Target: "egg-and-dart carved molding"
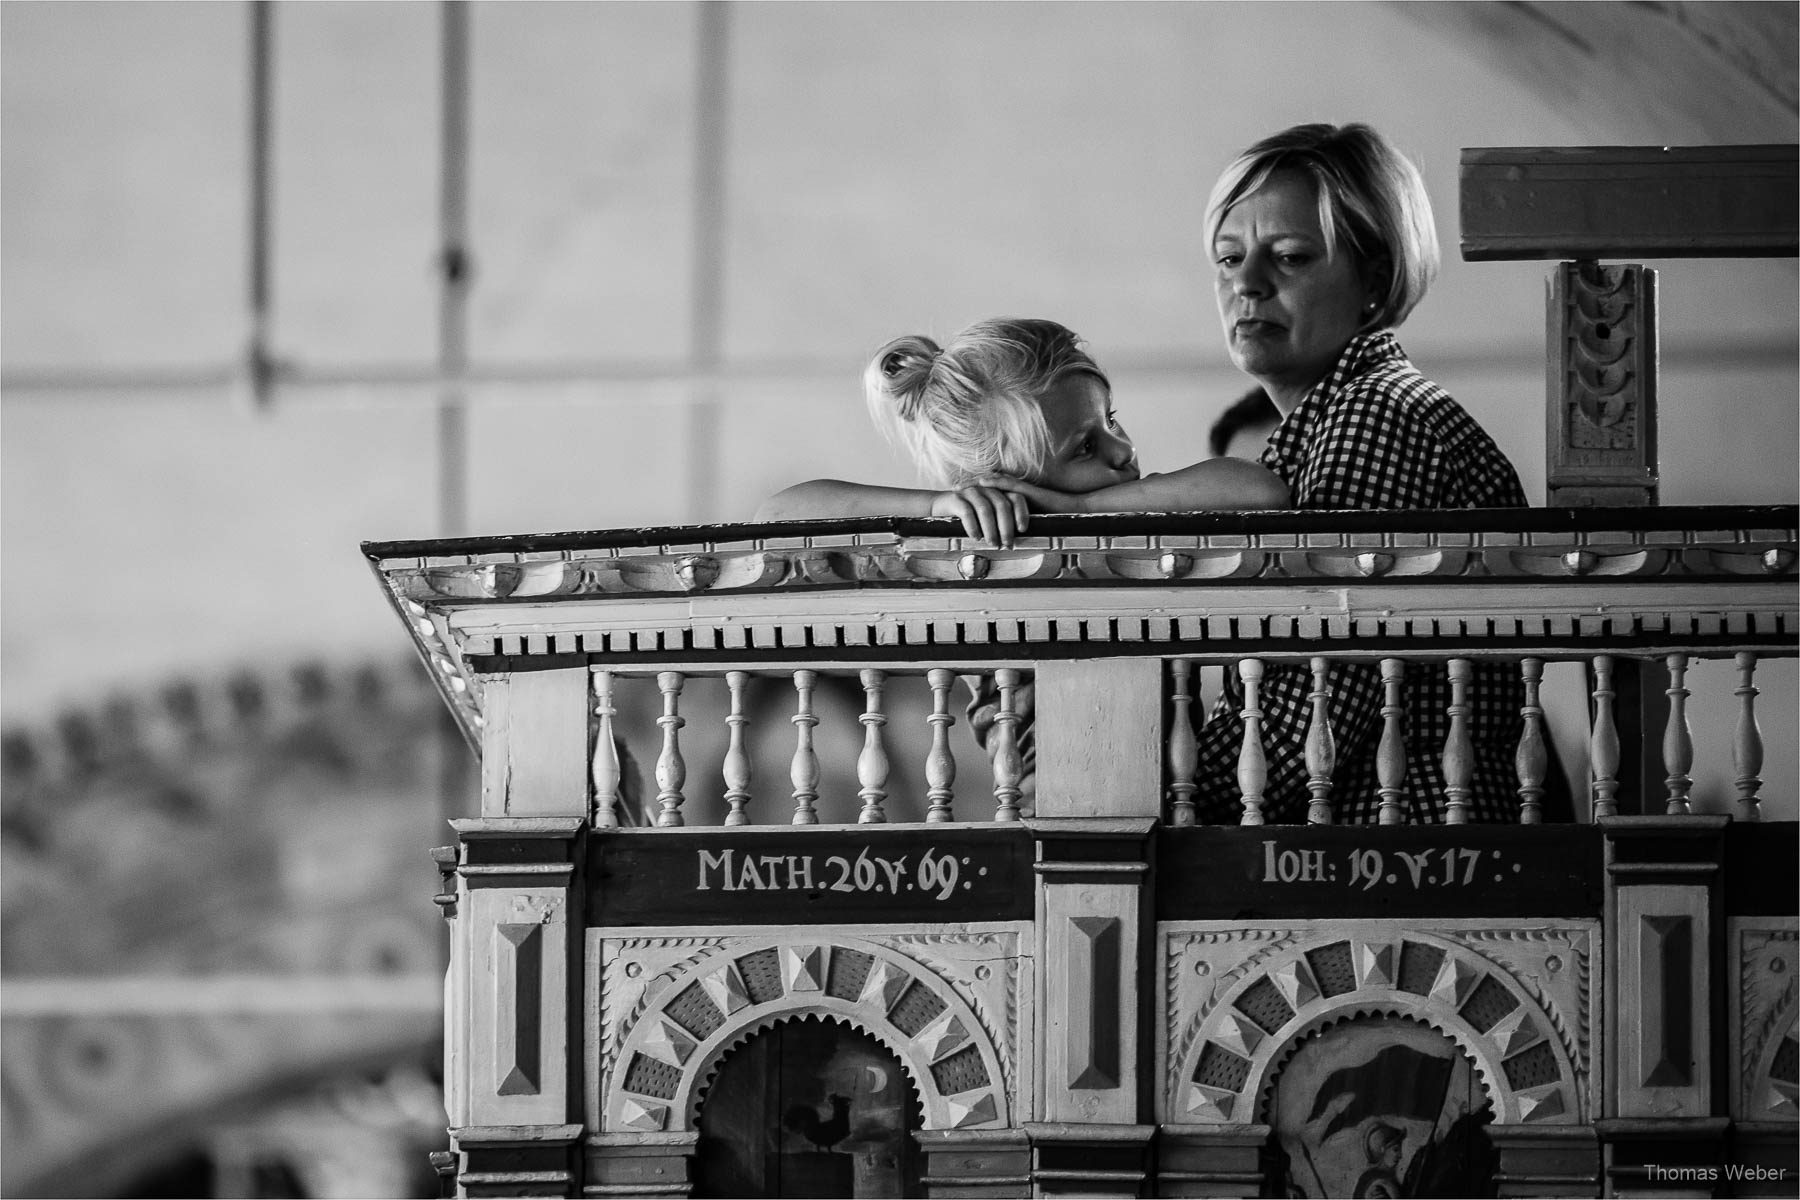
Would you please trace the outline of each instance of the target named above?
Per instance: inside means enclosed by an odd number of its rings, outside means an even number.
[[[1538,515],[1584,510],[1492,510],[1476,513],[1308,513],[1308,528],[1262,518],[1239,532],[1116,532],[1120,518],[1110,518],[1106,534],[1027,536],[1005,550],[962,537],[814,533],[718,540],[719,526],[647,532],[627,536],[579,535],[506,541],[373,544],[365,547],[396,598],[424,605],[668,596],[853,587],[1001,586],[1043,583],[1204,585],[1248,581],[1515,579],[1790,577],[1795,573],[1797,524],[1790,509],[1659,509],[1653,528],[1572,527],[1570,521],[1543,521]],[[1510,516],[1518,528],[1482,528],[1472,517]],[[649,532],[687,536],[637,545]],[[1433,528],[1459,516],[1463,527]]]

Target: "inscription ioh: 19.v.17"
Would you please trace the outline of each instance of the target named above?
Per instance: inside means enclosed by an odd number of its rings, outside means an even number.
[[[1484,861],[1493,883],[1501,883],[1507,874],[1522,871],[1520,862],[1506,863],[1501,851],[1451,847],[1434,847],[1413,851],[1366,848],[1328,849],[1282,849],[1276,840],[1264,840],[1262,883],[1341,885],[1366,891],[1381,886],[1408,887],[1416,890],[1433,887],[1464,888],[1483,882]]]

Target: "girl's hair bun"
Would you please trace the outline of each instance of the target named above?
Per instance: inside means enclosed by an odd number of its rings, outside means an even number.
[[[943,351],[934,340],[922,335],[909,335],[890,342],[877,353],[868,373],[868,380],[873,390],[877,391],[893,404],[902,420],[913,420],[921,409],[932,370]]]

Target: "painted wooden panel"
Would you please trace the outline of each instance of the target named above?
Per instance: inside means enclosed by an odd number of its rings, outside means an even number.
[[[936,922],[1027,919],[1033,911],[1032,840],[1022,828],[884,825],[873,835],[866,827],[794,829],[778,827],[735,830],[618,832],[588,839],[588,921],[595,926],[627,926],[678,922],[736,924],[751,910],[769,925],[857,922]]]
[[[467,966],[456,974],[465,990],[455,1008],[461,1015],[458,1089],[466,1098],[466,1122],[473,1126],[560,1125],[568,1117],[568,910],[563,888],[474,887],[470,889],[460,950]]]
[[[1161,717],[1163,685],[1158,659],[1118,659],[1039,663],[1037,685],[1038,816],[1043,817],[1152,816],[1161,809]]]
[[[590,775],[588,748],[588,671],[581,669],[562,669],[489,677],[483,681],[484,711],[482,812],[484,816],[587,816]]]
[[[1399,826],[1383,829],[1381,838],[1351,827],[1281,826],[1238,828],[1204,826],[1162,830],[1157,838],[1159,919],[1395,917],[1598,916],[1603,908],[1604,877],[1600,834],[1593,826]]]

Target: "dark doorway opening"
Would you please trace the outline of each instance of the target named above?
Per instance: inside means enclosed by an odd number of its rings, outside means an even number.
[[[813,1017],[783,1022],[757,1034],[726,1056],[699,1112],[695,1197],[921,1197],[920,1155],[912,1135],[919,1128],[921,1105],[899,1059],[871,1036],[839,1022]]]

